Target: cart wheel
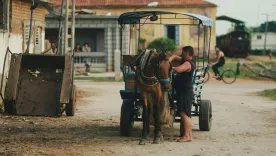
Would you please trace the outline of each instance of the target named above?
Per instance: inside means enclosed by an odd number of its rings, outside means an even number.
[[[129,100],[123,100],[123,102],[121,108],[120,125],[120,135],[123,136],[129,136],[131,135],[134,122],[133,117],[132,119],[133,114],[132,113],[133,105],[133,101],[128,99]]]
[[[73,116],[75,115],[76,105],[77,91],[77,89],[75,85],[74,85],[73,89],[73,93],[72,98],[69,103],[69,104],[66,105],[66,110],[65,112],[67,116]]]
[[[212,108],[211,101],[209,100],[201,100],[199,111],[199,127],[200,131],[209,131],[211,130],[212,118]]]
[[[204,79],[204,83],[207,83],[209,81],[210,77],[210,75],[209,71],[206,71],[205,78]]]

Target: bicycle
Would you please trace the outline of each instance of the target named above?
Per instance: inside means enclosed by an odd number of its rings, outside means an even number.
[[[221,73],[223,74],[219,74],[219,75],[216,79],[216,80],[221,81],[221,80],[226,84],[231,84],[235,82],[236,80],[236,73],[232,70],[230,68],[222,69],[224,68],[220,69],[220,73]],[[212,65],[210,65],[207,70],[205,76],[204,83],[208,82],[210,78],[210,71],[209,71],[211,66]],[[213,74],[213,71],[212,72]]]

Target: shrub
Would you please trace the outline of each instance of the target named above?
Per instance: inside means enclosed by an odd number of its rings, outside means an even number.
[[[146,39],[143,38],[139,38],[139,43],[141,44],[145,43]]]
[[[253,50],[251,50],[250,54],[252,55],[263,56],[263,50],[255,49]],[[270,49],[267,49],[266,52],[265,56],[266,55],[268,55],[270,51]],[[275,56],[276,56],[276,51],[275,53],[272,49],[272,55]]]
[[[170,50],[174,51],[176,49],[176,45],[174,40],[167,38],[158,38],[149,43],[148,48],[151,49],[156,49],[161,51],[164,52],[168,50]]]

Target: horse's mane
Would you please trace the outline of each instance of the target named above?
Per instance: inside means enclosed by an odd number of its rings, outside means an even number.
[[[146,49],[140,54],[142,55],[138,57],[140,57],[137,63],[138,63],[137,65],[141,67],[139,68],[143,70],[149,66],[154,66],[158,63],[164,60],[165,60],[169,59],[167,55],[166,54],[166,53],[158,51],[154,49]]]

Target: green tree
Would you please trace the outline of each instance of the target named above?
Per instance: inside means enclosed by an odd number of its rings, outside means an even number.
[[[159,51],[165,52],[169,50],[173,51],[177,48],[176,47],[175,41],[169,38],[165,38],[161,37],[162,38],[158,38],[149,43],[148,48],[150,49],[154,49],[161,50]]]
[[[276,21],[269,21],[268,24],[268,30],[266,31],[271,32],[276,32]],[[263,23],[258,27],[253,28],[253,31],[256,32],[265,32],[266,22]]]

